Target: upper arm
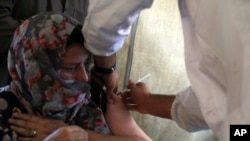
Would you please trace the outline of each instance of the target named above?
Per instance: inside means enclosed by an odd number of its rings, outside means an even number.
[[[113,95],[114,104],[107,104],[106,119],[109,126],[113,135],[118,136],[133,137],[144,140],[151,140],[136,123],[132,116],[131,116],[129,112],[122,101],[121,100],[117,95]]]

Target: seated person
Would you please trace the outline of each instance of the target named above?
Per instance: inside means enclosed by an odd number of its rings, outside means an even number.
[[[81,28],[77,21],[65,15],[53,12],[49,12],[34,16],[26,20],[16,29],[9,53],[8,60],[9,73],[13,79],[9,86],[0,89],[0,140],[6,141],[13,140],[42,140],[50,134],[60,128],[69,125],[77,125],[72,127],[81,128],[87,135],[89,140],[122,140],[151,140],[136,124],[118,97],[116,101],[118,103],[111,106],[107,106],[106,119],[101,110],[91,99],[89,80],[91,59],[91,55],[83,46],[84,39],[81,33]],[[53,139],[54,136],[49,136],[48,139]]]

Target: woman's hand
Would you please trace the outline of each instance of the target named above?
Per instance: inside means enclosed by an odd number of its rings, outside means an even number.
[[[58,129],[52,133],[46,138],[42,141],[88,141],[88,133],[84,130],[81,128],[77,126],[64,126],[66,127],[62,127]]]
[[[24,114],[16,112],[14,114],[13,112],[12,118],[9,119],[9,123],[12,124],[11,129],[15,131],[19,134],[25,137],[20,137],[19,139],[24,141],[26,140],[33,141],[42,140],[54,131],[61,127],[65,126],[67,125],[63,122],[59,120],[50,119],[46,117],[40,115],[30,114]]]

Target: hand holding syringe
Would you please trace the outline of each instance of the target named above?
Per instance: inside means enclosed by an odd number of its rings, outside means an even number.
[[[147,75],[143,76],[143,77],[138,79],[136,82],[137,83],[141,82],[142,81],[151,75],[149,72]],[[128,91],[127,87],[126,89],[124,89],[120,92],[117,94],[119,95],[124,92]]]

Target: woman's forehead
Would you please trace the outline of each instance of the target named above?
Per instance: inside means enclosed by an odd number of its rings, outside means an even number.
[[[78,59],[84,60],[88,59],[90,54],[83,46],[83,45],[78,44],[74,44],[72,45],[68,48],[64,54],[64,61],[67,61],[68,59],[73,60],[80,60]]]
[[[75,55],[73,54],[77,55],[80,54],[89,55],[89,53],[85,47],[84,49],[84,46],[80,44],[73,44],[68,47],[67,48],[65,52],[66,54]]]

